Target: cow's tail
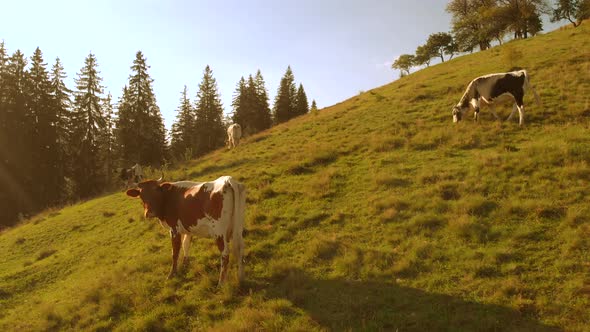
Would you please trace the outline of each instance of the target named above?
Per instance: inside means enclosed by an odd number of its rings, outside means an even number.
[[[525,88],[530,88],[533,92],[535,99],[536,105],[540,107],[542,107],[541,101],[539,96],[535,88],[530,82],[530,77],[527,72],[526,70],[522,70],[525,76],[525,84],[526,84]]]
[[[233,225],[232,240],[233,252],[238,264],[238,276],[240,281],[242,281],[244,276],[243,265],[243,257],[245,246],[243,238],[243,234],[245,222],[246,189],[244,185],[236,181],[230,177],[229,182],[234,194],[234,206],[232,220]]]

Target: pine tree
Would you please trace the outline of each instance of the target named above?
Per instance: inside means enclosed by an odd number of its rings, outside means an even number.
[[[195,114],[190,103],[187,86],[185,85],[181,94],[180,103],[177,112],[176,120],[172,127],[170,148],[172,156],[178,159],[192,158],[194,150],[192,144],[195,140],[194,136]]]
[[[51,84],[46,64],[43,59],[41,50],[37,48],[31,58],[31,65],[28,76],[26,90],[28,97],[27,107],[32,127],[29,153],[36,162],[31,164],[31,173],[35,174],[36,182],[33,195],[38,206],[42,207],[57,201],[59,196],[54,189],[63,183],[57,171],[59,164],[59,152],[56,126],[58,121],[57,114],[52,106],[53,100],[51,93]]]
[[[295,116],[296,94],[296,87],[294,81],[294,76],[290,66],[289,66],[281,80],[275,100],[273,111],[274,115],[274,122],[278,124],[287,121]]]
[[[238,82],[237,86],[232,99],[233,114],[232,115],[232,122],[235,123],[240,124],[240,126],[244,127],[248,111],[247,99],[247,89],[246,82],[243,75]]]
[[[102,191],[104,186],[102,170],[102,162],[99,151],[101,134],[106,130],[106,120],[102,108],[102,102],[103,86],[100,84],[102,80],[97,69],[98,66],[94,54],[90,53],[85,60],[84,66],[77,75],[73,117],[72,125],[73,129],[70,144],[73,149],[73,177],[75,184],[75,194],[79,197],[88,197]]]
[[[99,148],[100,150],[101,158],[104,162],[103,174],[105,174],[104,182],[107,186],[111,184],[115,166],[115,142],[114,127],[115,123],[114,112],[114,108],[112,102],[112,96],[109,92],[107,96],[104,100],[102,107],[105,120],[105,129],[100,138]]]
[[[296,116],[298,116],[306,114],[309,112],[309,105],[307,97],[304,89],[302,84],[300,82],[300,84],[297,91],[296,100],[295,112]]]
[[[27,74],[25,69],[27,62],[22,52],[18,49],[5,63],[2,70],[2,110],[0,133],[0,152],[2,157],[0,166],[2,170],[0,180],[6,194],[5,208],[0,209],[8,222],[14,221],[19,213],[27,213],[33,210],[35,206],[30,189],[33,183],[29,169],[32,161],[29,150],[33,127],[28,114],[26,88]]]
[[[15,171],[18,170],[18,166],[14,158],[14,154],[19,150],[13,149],[14,145],[20,143],[10,136],[18,132],[12,127],[15,123],[16,117],[10,95],[14,93],[11,88],[13,88],[13,67],[5,47],[4,41],[0,41],[0,185],[4,189],[0,191],[0,201],[3,202],[0,212],[0,226],[7,225],[11,225],[22,207],[20,203],[24,200],[20,184],[15,177]]]
[[[8,116],[7,112],[8,94],[8,64],[9,58],[6,50],[4,41],[0,41],[0,151],[5,151],[5,146],[8,141],[9,143],[9,138],[6,136],[8,128]],[[3,165],[3,163],[6,158],[7,157],[0,153],[0,165]]]
[[[117,103],[117,117],[115,121],[116,155],[120,157],[120,164],[124,167],[130,167],[126,164],[135,163],[139,160],[139,148],[138,133],[135,114],[132,109],[129,103],[130,98],[128,86],[125,85]]]
[[[254,83],[256,102],[255,115],[254,126],[255,132],[257,132],[270,128],[272,124],[272,117],[270,108],[269,103],[269,99],[268,92],[265,85],[265,82],[260,70],[258,70],[255,76]]]
[[[250,73],[246,82],[244,94],[244,116],[243,123],[239,123],[242,127],[242,135],[247,136],[257,132],[256,123],[256,119],[259,105],[258,100],[255,82],[253,77]]]
[[[71,132],[71,106],[72,108],[71,95],[72,91],[66,87],[64,81],[66,78],[66,74],[59,58],[56,58],[56,61],[51,70],[50,75],[50,92],[52,96],[52,102],[53,112],[57,117],[56,127],[57,151],[56,156],[57,162],[57,166],[55,170],[56,177],[62,181],[60,186],[53,189],[59,193],[59,201],[63,202],[69,198],[68,193],[64,184],[66,177],[70,176],[71,172],[71,152],[69,148],[69,144]]]
[[[318,111],[318,110],[315,99],[313,101],[312,99],[311,109],[310,107],[310,112],[312,112],[313,113]]]
[[[232,115],[232,121],[241,125],[242,129],[243,135],[253,134],[269,128],[272,124],[272,120],[270,108],[268,103],[269,99],[264,80],[259,69],[254,77],[249,74],[247,81],[242,76],[236,87],[233,97],[232,104],[234,111]]]
[[[141,51],[138,51],[131,67],[132,73],[129,77],[129,83],[119,104],[119,111],[118,136],[122,154],[125,159],[124,163],[139,163],[143,165],[149,165],[158,166],[162,164],[165,158],[166,148],[166,133],[161,113],[156,101],[152,86],[153,80],[148,73],[149,67]]]
[[[217,148],[223,146],[225,139],[225,129],[223,125],[223,109],[220,96],[218,90],[216,81],[208,64],[205,69],[202,81],[199,86],[195,108],[196,114],[195,129],[196,135],[196,142],[192,145],[196,147],[197,155],[204,154]]]
[[[1,133],[5,131],[6,121],[6,100],[8,83],[7,82],[7,74],[8,60],[9,60],[4,41],[0,41],[0,137],[2,137]]]

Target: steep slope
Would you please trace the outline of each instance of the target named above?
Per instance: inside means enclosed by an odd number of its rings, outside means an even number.
[[[138,202],[118,193],[40,215],[0,235],[0,329],[5,330],[69,329],[106,330],[202,330],[397,330],[401,331],[466,330],[587,330],[590,325],[590,130],[590,23],[575,29],[565,29],[459,58],[424,70],[245,140],[235,151],[220,150],[168,173],[168,178],[202,180],[230,174],[248,185],[246,282],[239,290],[233,283],[216,290],[219,256],[211,239],[194,240],[190,265],[177,279],[165,281],[170,261],[170,244],[165,230],[152,220],[143,220]],[[526,126],[519,129],[516,122],[498,124],[484,108],[479,125],[468,120],[453,126],[450,112],[469,80],[481,74],[508,70],[507,47],[524,54],[516,64],[526,68],[544,103],[541,109],[527,96]],[[499,111],[506,118],[508,108]]]

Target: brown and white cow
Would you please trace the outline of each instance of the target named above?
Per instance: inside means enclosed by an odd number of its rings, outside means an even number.
[[[228,139],[228,147],[229,149],[234,148],[239,144],[239,141],[242,135],[241,125],[237,124],[233,124],[228,127],[227,131]]]
[[[503,73],[490,74],[473,79],[469,84],[458,104],[453,108],[452,115],[455,123],[461,120],[463,114],[468,110],[470,106],[474,109],[474,121],[479,120],[480,101],[490,106],[491,111],[497,120],[499,119],[494,107],[494,103],[510,100],[514,101],[513,109],[507,120],[511,119],[517,109],[519,113],[519,125],[524,125],[524,105],[523,101],[526,90],[532,88],[537,105],[540,105],[540,99],[535,89],[530,83],[529,77],[525,69],[511,72]]]
[[[139,183],[137,188],[127,190],[127,195],[131,197],[139,197],[143,204],[145,218],[157,217],[165,228],[169,229],[172,243],[172,266],[168,278],[173,277],[177,270],[177,261],[179,256],[181,245],[184,253],[183,264],[187,260],[191,236],[214,238],[221,253],[221,268],[219,280],[220,286],[226,278],[230,249],[230,239],[233,247],[233,254],[238,264],[238,275],[241,282],[244,274],[242,260],[244,245],[242,234],[244,226],[246,191],[245,186],[229,176],[222,176],[214,181],[208,182],[195,182],[187,181],[162,183],[158,180],[151,180]]]

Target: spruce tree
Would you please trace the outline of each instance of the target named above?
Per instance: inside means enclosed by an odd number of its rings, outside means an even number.
[[[31,125],[30,147],[29,152],[35,162],[31,164],[31,172],[35,174],[36,182],[33,195],[38,206],[42,207],[57,201],[59,196],[55,190],[63,181],[57,171],[59,164],[58,156],[59,152],[56,126],[58,121],[55,109],[52,105],[53,101],[51,93],[51,84],[46,64],[43,59],[41,50],[37,48],[31,58],[31,64],[28,74],[26,89],[28,100],[27,106]]]
[[[172,156],[177,159],[192,158],[193,154],[195,150],[192,145],[195,140],[194,126],[195,124],[195,115],[189,100],[187,86],[185,85],[183,90],[181,93],[180,103],[177,111],[176,120],[172,127],[170,148]]]
[[[8,85],[9,87],[8,78],[8,62],[9,58],[6,50],[4,41],[0,41],[0,151],[5,151],[7,143],[9,142],[8,131],[8,116],[7,112],[8,102]],[[0,153],[0,167],[3,167],[6,156],[2,153]],[[4,198],[2,196],[0,199]],[[1,211],[0,216],[2,216]]]
[[[66,87],[64,81],[66,78],[66,74],[59,58],[56,58],[56,61],[51,70],[50,75],[50,91],[52,98],[51,106],[56,117],[56,123],[55,127],[56,131],[57,149],[56,157],[57,161],[57,166],[55,170],[56,177],[62,181],[60,186],[54,189],[59,195],[59,201],[63,202],[68,199],[69,194],[66,189],[65,182],[65,177],[69,177],[71,173],[71,152],[69,145],[71,130],[71,112],[72,106],[71,97],[72,91]]]
[[[117,103],[117,117],[115,120],[116,154],[119,158],[119,164],[124,167],[130,167],[134,163],[138,162],[139,158],[139,148],[138,133],[135,114],[132,109],[129,103],[130,98],[128,86],[125,85]]]
[[[7,82],[7,72],[8,60],[9,60],[4,41],[0,40],[0,138],[3,138],[1,134],[5,131],[6,125],[6,100],[8,83]]]
[[[281,80],[275,100],[273,111],[274,115],[274,122],[278,124],[287,121],[295,116],[296,94],[297,92],[293,73],[289,65]]]
[[[318,110],[315,99],[313,101],[312,99],[311,109],[310,107],[310,112],[317,112]]]
[[[15,60],[14,56],[10,58],[5,47],[4,41],[0,41],[0,170],[4,173],[0,175],[0,185],[5,190],[0,190],[0,201],[3,202],[0,212],[0,227],[10,225],[16,220],[16,217],[23,207],[21,202],[25,201],[26,196],[21,189],[20,181],[16,177],[19,164],[15,159],[15,155],[19,150],[14,146],[20,144],[21,136],[14,137],[18,132],[14,126],[18,117],[14,112],[14,99],[15,89],[14,80],[15,68],[10,60]],[[22,73],[24,76],[24,63]]]
[[[142,52],[138,51],[131,67],[132,73],[129,77],[129,83],[122,100],[123,111],[119,105],[119,122],[126,121],[128,123],[120,123],[118,136],[125,162],[130,164],[137,163],[148,165],[159,166],[164,162],[166,150],[166,134],[162,116],[155,97],[152,86],[153,80],[148,73],[149,67]]]
[[[255,132],[257,132],[270,128],[272,124],[272,117],[270,108],[269,103],[269,99],[268,92],[265,85],[265,82],[260,70],[258,70],[255,76],[254,83],[256,101],[254,125]]]
[[[232,116],[232,122],[235,123],[240,124],[240,126],[244,126],[248,112],[247,107],[247,89],[246,82],[243,75],[238,82],[232,100],[233,113]]]
[[[14,221],[19,213],[25,214],[33,210],[35,206],[32,194],[30,190],[33,184],[30,169],[32,159],[29,151],[33,128],[31,118],[28,113],[26,89],[27,75],[26,69],[27,62],[22,52],[18,49],[5,64],[3,71],[2,86],[3,94],[2,119],[3,125],[0,132],[0,145],[2,156],[2,163],[3,175],[0,179],[7,195],[6,200],[6,209],[1,209],[8,216],[7,220]]]
[[[241,125],[243,134],[253,134],[271,127],[272,121],[271,113],[268,101],[269,101],[268,93],[266,89],[264,80],[259,69],[254,77],[251,74],[246,81],[243,76],[238,83],[233,97],[232,104],[234,111],[232,115],[232,121]]]
[[[196,147],[197,155],[204,154],[217,148],[223,146],[225,139],[225,129],[223,125],[223,109],[220,96],[218,90],[216,81],[208,64],[204,71],[203,79],[200,84],[195,107],[196,117],[195,125],[196,142],[192,145]]]
[[[306,114],[309,112],[309,105],[307,97],[304,89],[302,84],[300,83],[299,87],[298,88],[296,98],[295,115],[298,116]]]
[[[102,109],[102,101],[103,87],[101,83],[102,79],[99,75],[98,66],[95,55],[90,53],[85,60],[85,64],[77,75],[74,108],[72,120],[72,133],[70,145],[73,149],[73,177],[75,184],[75,194],[82,198],[91,196],[102,191],[104,186],[104,177],[100,152],[100,141],[102,133],[106,130],[106,118]]]
[[[250,73],[246,82],[244,94],[244,114],[243,125],[241,122],[242,130],[242,135],[247,136],[257,132],[256,123],[256,119],[258,108],[259,107],[258,102],[256,88],[254,78]]]
[[[104,100],[102,107],[105,120],[105,129],[100,137],[99,150],[100,148],[101,159],[104,161],[103,166],[103,173],[105,176],[104,180],[107,187],[111,184],[115,167],[115,160],[116,158],[114,126],[115,126],[114,109],[112,102],[112,96],[109,92],[107,96]]]

